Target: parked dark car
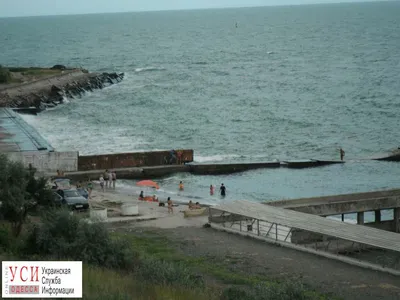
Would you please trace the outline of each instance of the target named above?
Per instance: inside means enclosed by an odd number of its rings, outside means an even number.
[[[84,188],[77,188],[78,193],[86,199],[88,199],[89,195],[87,190]]]
[[[87,199],[82,196],[76,189],[71,189],[67,190],[59,190],[53,194],[56,194],[54,195],[56,203],[63,205],[68,205],[71,209],[80,210],[84,210],[89,208],[89,204]]]
[[[52,181],[52,188],[53,190],[66,189],[71,189],[71,186],[70,179],[66,178],[57,178]]]

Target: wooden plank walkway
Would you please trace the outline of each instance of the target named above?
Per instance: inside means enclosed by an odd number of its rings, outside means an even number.
[[[346,223],[318,216],[270,206],[259,203],[244,201],[235,201],[230,203],[226,203],[213,207],[213,209],[267,222],[274,223],[292,228],[296,228],[337,238],[397,252],[400,252],[400,235],[395,233],[372,228],[365,226]]]

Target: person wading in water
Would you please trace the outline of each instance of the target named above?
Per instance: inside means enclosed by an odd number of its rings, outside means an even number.
[[[221,196],[225,197],[226,193],[226,188],[223,183],[222,183],[220,187],[220,192]]]

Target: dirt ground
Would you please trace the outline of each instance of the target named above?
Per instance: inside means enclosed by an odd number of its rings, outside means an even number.
[[[389,300],[400,299],[400,278],[392,275],[353,266],[337,261],[328,259],[282,247],[277,246],[253,239],[218,231],[211,228],[193,227],[182,227],[170,229],[146,228],[142,226],[116,224],[112,226],[117,230],[140,236],[152,234],[156,234],[165,237],[171,241],[171,246],[175,247],[185,255],[197,257],[205,257],[209,260],[220,261],[231,261],[231,270],[248,274],[267,276],[272,279],[285,279],[290,278],[297,279],[312,287],[318,292],[350,300],[369,300],[382,299]]]

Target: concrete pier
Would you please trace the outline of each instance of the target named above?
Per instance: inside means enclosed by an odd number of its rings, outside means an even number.
[[[201,175],[212,175],[229,174],[251,170],[263,168],[280,168],[280,162],[263,162],[259,163],[242,163],[220,164],[189,164],[190,169],[189,171],[194,174]]]
[[[73,171],[78,169],[78,151],[56,152],[54,148],[31,126],[23,120],[19,114],[15,113],[12,109],[6,108],[0,108],[0,153],[6,154],[9,159],[22,162],[26,168],[31,166],[41,172],[54,172],[58,169],[62,169],[66,171]]]
[[[292,168],[299,169],[307,168],[311,168],[329,165],[336,164],[342,164],[345,162],[343,161],[334,161],[322,160],[318,160],[310,159],[312,160],[308,160],[288,161],[282,161],[281,163],[282,167]]]
[[[341,219],[344,223],[344,215],[357,213],[357,224],[377,228],[388,231],[400,232],[400,189],[394,189],[392,190],[380,191],[339,195],[288,200],[275,201],[264,203],[273,206],[325,217],[330,216],[341,215]],[[381,217],[381,210],[393,210],[393,220],[382,221]],[[365,212],[374,211],[375,217],[374,222],[365,223]]]

